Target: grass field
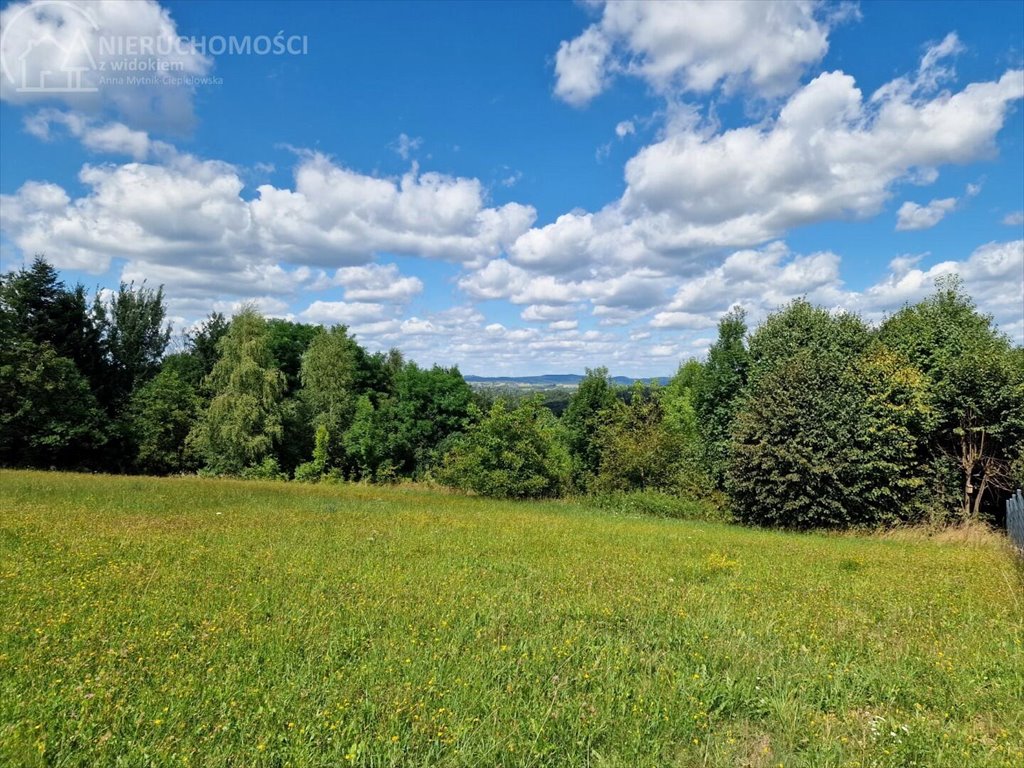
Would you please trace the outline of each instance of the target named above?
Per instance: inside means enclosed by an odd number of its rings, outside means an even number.
[[[3,472],[0,476],[0,764],[71,766],[542,766],[1024,766],[1024,593],[1019,569],[997,540],[966,542],[786,534],[715,524],[624,517],[567,504],[499,503],[415,489]]]

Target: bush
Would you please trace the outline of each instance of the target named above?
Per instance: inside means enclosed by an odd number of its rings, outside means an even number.
[[[855,317],[835,316],[798,301],[768,320],[750,341],[755,360],[735,423],[726,483],[739,519],[756,524],[799,528],[889,524],[919,517],[924,512],[919,500],[925,489],[926,469],[919,460],[918,444],[931,416],[924,377],[902,357],[877,342],[872,344],[868,330]]]
[[[324,476],[327,471],[329,456],[330,433],[326,426],[322,424],[316,428],[314,451],[312,460],[301,464],[296,467],[294,474],[294,480],[302,482],[317,482]]]
[[[311,483],[318,482],[323,476],[322,468],[314,461],[308,461],[297,466],[294,473],[294,480],[298,482],[304,482]]]
[[[456,440],[437,472],[439,482],[486,496],[505,498],[537,498],[558,496],[567,487],[571,461],[561,438],[556,419],[537,396],[523,400],[517,408],[509,409],[503,401],[496,402],[480,422]]]
[[[287,475],[282,472],[276,458],[268,456],[259,464],[247,467],[241,470],[240,476],[244,479],[267,480],[287,480]]]

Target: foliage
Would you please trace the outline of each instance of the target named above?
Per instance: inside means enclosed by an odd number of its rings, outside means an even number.
[[[376,407],[370,396],[364,393],[357,401],[351,425],[344,434],[343,443],[346,456],[353,469],[353,473],[356,478],[364,480],[388,480],[394,475],[395,468],[393,460],[396,430],[394,428],[396,417],[394,400],[384,397]]]
[[[203,386],[207,376],[211,373],[219,355],[219,342],[227,332],[230,324],[223,314],[214,311],[205,320],[185,335],[187,350],[168,356],[164,359],[163,368],[172,365],[178,369],[179,373],[204,399],[207,394]]]
[[[326,332],[320,325],[303,324],[277,318],[267,319],[268,337],[267,341],[274,364],[284,376],[286,396],[291,396],[298,392],[301,385],[301,368],[305,353],[316,338]]]
[[[104,383],[107,371],[99,313],[96,307],[90,308],[81,284],[70,290],[61,282],[55,269],[41,257],[37,256],[30,267],[0,275],[0,343],[28,342],[37,345],[48,344],[58,356],[70,359],[94,390]]]
[[[704,464],[718,488],[723,486],[731,435],[739,396],[746,383],[750,357],[744,341],[747,331],[745,311],[740,307],[735,307],[719,320],[717,339],[711,346],[700,376],[693,384],[693,404],[703,441]]]
[[[107,387],[109,401],[117,407],[126,402],[136,388],[152,378],[159,370],[160,362],[169,341],[171,330],[165,323],[165,311],[162,287],[155,290],[142,285],[137,288],[132,284],[121,283],[118,290],[111,296],[108,307],[100,309],[100,325],[108,358]]]
[[[302,357],[300,377],[302,384],[301,396],[311,411],[314,428],[324,427],[333,438],[328,448],[329,460],[336,465],[340,465],[344,459],[344,449],[340,441],[351,425],[355,414],[357,401],[362,393],[360,370],[364,356],[361,349],[344,325],[338,325],[313,337]]]
[[[201,402],[195,390],[174,367],[166,367],[147,383],[134,392],[128,410],[128,419],[136,448],[136,466],[141,471],[153,474],[181,472],[194,468],[194,464],[186,455],[186,439],[198,415]]]
[[[316,431],[312,460],[301,464],[295,468],[294,479],[301,482],[315,482],[319,480],[327,473],[329,465],[329,451],[330,435],[325,425],[320,425]]]
[[[395,376],[395,395],[389,402],[391,406],[390,442],[392,447],[390,462],[397,472],[414,475],[421,473],[440,460],[436,450],[448,437],[462,431],[467,424],[473,399],[472,391],[457,368],[444,368],[437,366],[424,370],[412,362],[404,364]]]
[[[925,473],[916,453],[917,440],[929,421],[931,412],[923,376],[901,356],[880,345],[872,346],[869,330],[857,317],[843,314],[836,316],[798,300],[767,319],[751,338],[751,376],[737,415],[727,480],[737,517],[748,522],[804,528],[818,526],[873,525],[914,518],[917,508],[912,504],[925,485]]]
[[[239,474],[245,468],[260,465],[270,454],[282,435],[281,399],[284,393],[283,375],[274,366],[269,347],[266,321],[251,307],[247,307],[234,316],[229,329],[219,344],[220,357],[205,383],[214,394],[211,402],[191,432],[189,440],[214,474]]]
[[[1013,485],[1012,463],[1024,440],[1024,366],[1020,349],[1015,349],[992,325],[991,319],[979,313],[958,278],[945,278],[929,298],[905,308],[884,323],[879,334],[884,343],[901,352],[926,375],[936,420],[923,447],[934,463],[946,463],[959,474],[960,515],[965,518],[979,519],[987,503],[990,516]]]
[[[12,342],[6,339],[0,348],[0,463],[7,465],[51,467],[83,467],[92,465],[93,451],[105,441],[103,415],[85,379],[80,373],[72,360],[61,356],[48,344],[35,344],[29,341]]]
[[[608,368],[587,369],[584,377],[573,394],[561,419],[567,446],[572,462],[572,486],[582,492],[592,485],[599,471],[601,459],[601,448],[595,437],[617,400],[614,386],[609,379]]]
[[[241,469],[239,476],[244,479],[255,480],[271,480],[278,481],[287,480],[288,476],[282,471],[275,457],[271,456],[266,456],[260,462],[248,465]]]
[[[745,313],[738,306],[722,317],[706,362],[687,361],[665,387],[615,388],[606,368],[590,369],[578,386],[531,396],[472,391],[457,368],[422,368],[396,351],[368,353],[347,330],[260,317],[250,306],[230,321],[217,312],[187,333],[171,355],[163,289],[125,284],[89,298],[81,285],[67,287],[43,257],[0,278],[0,464],[166,473],[198,469],[204,474],[348,478],[380,482],[437,477],[480,493],[510,496],[554,496],[565,493],[629,494],[652,491],[721,509],[724,489],[739,520],[792,527],[894,524],[926,519],[934,523],[957,517],[1001,522],[1005,494],[1024,479],[1024,353],[979,312],[957,278],[942,278],[934,295],[904,308],[873,331],[854,315],[834,314],[800,299],[768,317],[748,339]]]
[[[682,365],[662,393],[662,405],[666,429],[674,436],[678,452],[675,462],[678,466],[676,488],[690,497],[710,499],[719,495],[707,463],[708,450],[701,427],[697,404],[704,380],[704,367],[699,361],[692,359]]]
[[[510,410],[503,401],[497,401],[486,414],[459,439],[455,441],[436,475],[441,482],[486,496],[505,498],[535,498],[558,496],[565,488],[569,479],[570,461],[556,418],[543,405],[540,398],[527,398]]]
[[[617,402],[610,410],[596,437],[600,448],[600,466],[595,488],[602,492],[657,489],[663,490],[676,489],[680,480],[685,449],[684,438],[665,421],[663,393],[658,387],[648,390],[639,382],[633,385],[628,402]]]

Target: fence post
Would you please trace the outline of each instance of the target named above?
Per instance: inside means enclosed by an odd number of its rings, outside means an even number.
[[[1024,553],[1024,496],[1021,489],[1017,489],[1015,493],[1006,501],[1006,518],[1007,532],[1012,543],[1018,550]]]

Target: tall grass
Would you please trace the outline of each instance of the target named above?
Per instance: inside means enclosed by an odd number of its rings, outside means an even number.
[[[0,764],[14,766],[699,766],[1018,766],[1024,763],[1024,622],[1014,563],[1000,543],[783,534],[715,523],[654,519],[560,503],[501,503],[407,487],[312,486],[220,480],[132,478],[4,471],[0,478]]]

